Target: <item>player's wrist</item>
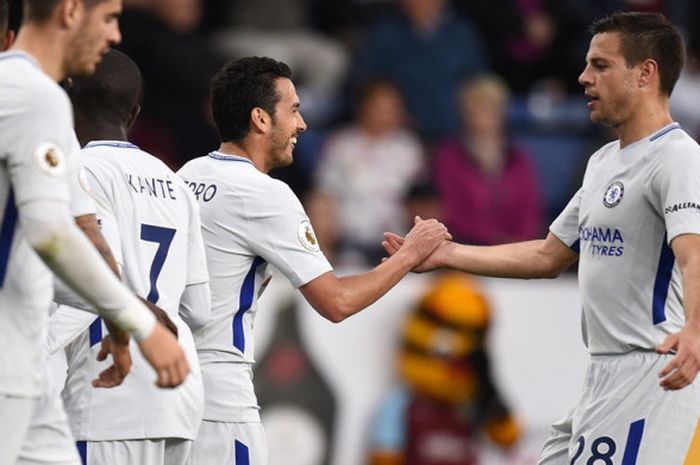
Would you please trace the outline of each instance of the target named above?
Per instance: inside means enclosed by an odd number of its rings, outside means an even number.
[[[131,335],[137,342],[148,338],[153,332],[157,323],[156,319],[149,309],[135,297],[134,297],[124,309],[116,315],[113,319],[114,324]]]

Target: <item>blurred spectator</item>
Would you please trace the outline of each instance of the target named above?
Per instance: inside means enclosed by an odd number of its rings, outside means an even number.
[[[397,363],[401,381],[380,407],[370,439],[370,465],[479,465],[479,449],[485,433],[492,442],[504,448],[512,447],[521,436],[520,426],[500,397],[490,374],[490,362],[485,346],[490,320],[490,309],[485,297],[475,281],[460,273],[447,273],[439,276],[415,309],[408,314],[403,327]]]
[[[689,31],[689,36],[687,40],[687,46],[686,63],[678,80],[670,99],[671,113],[674,119],[679,122],[688,133],[700,142],[700,105],[697,104],[700,100],[700,31],[696,28]],[[696,21],[700,20],[700,5],[696,5],[693,14]]]
[[[418,139],[404,127],[405,111],[400,94],[391,82],[383,80],[370,80],[363,86],[359,95],[355,122],[331,134],[322,152],[316,175],[318,190],[328,195],[335,203],[340,227],[339,248],[341,264],[376,264],[384,254],[380,244],[383,231],[398,229],[404,231],[404,216],[402,200],[406,192],[424,168],[423,149]]]
[[[399,10],[378,20],[367,32],[364,43],[360,48],[350,81],[356,83],[372,76],[384,76],[396,82],[405,99],[408,110],[420,134],[431,142],[454,132],[459,125],[454,97],[458,83],[467,76],[487,69],[486,55],[478,32],[472,24],[451,14],[446,0],[399,0]]]
[[[221,51],[232,58],[252,55],[267,56],[287,63],[294,73],[297,90],[303,103],[305,117],[311,125],[323,123],[332,116],[337,105],[336,99],[338,90],[347,69],[349,60],[348,52],[338,41],[311,29],[311,0],[231,0],[226,2],[227,26],[215,35],[215,43]]]
[[[120,21],[123,41],[119,48],[135,60],[142,71],[144,82],[143,110],[130,135],[130,139],[146,150],[156,154],[175,169],[190,158],[204,154],[217,144],[218,139],[210,121],[207,102],[210,77],[223,62],[222,58],[213,54],[197,31],[202,11],[201,0],[126,0],[124,12]]]
[[[484,245],[526,240],[539,237],[543,224],[543,207],[533,165],[527,153],[515,145],[507,133],[505,114],[508,105],[509,93],[505,83],[495,75],[484,75],[465,82],[460,90],[459,97],[462,120],[462,131],[457,138],[449,139],[440,144],[433,156],[434,182],[440,194],[445,214],[445,222],[456,241]]]
[[[556,80],[559,86],[573,90],[578,90],[577,76],[580,72],[581,65],[580,56],[584,55],[589,40],[582,41],[579,31],[586,27],[572,13],[565,0],[454,0],[455,8],[460,14],[473,20],[485,38],[494,70],[505,79],[512,91],[518,93],[527,93],[535,82],[542,80]]]

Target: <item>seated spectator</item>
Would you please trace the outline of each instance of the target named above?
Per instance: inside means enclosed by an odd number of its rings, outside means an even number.
[[[480,36],[472,24],[449,13],[447,0],[399,0],[399,10],[378,20],[367,32],[364,43],[360,48],[351,76],[352,82],[358,82],[376,75],[386,76],[396,83],[405,99],[408,110],[421,136],[432,142],[452,133],[458,128],[458,119],[454,96],[460,81],[472,74],[485,71],[488,67],[485,53]]]
[[[322,151],[316,175],[316,185],[318,190],[326,194],[335,202],[339,226],[339,264],[375,264],[385,255],[380,245],[382,233],[393,228],[404,230],[404,217],[402,201],[406,192],[424,168],[423,150],[418,138],[404,127],[405,112],[400,94],[393,84],[384,80],[372,80],[365,84],[359,96],[355,122],[332,133]]]
[[[434,182],[442,201],[446,224],[457,242],[485,245],[538,238],[542,232],[543,206],[533,165],[528,156],[522,149],[514,145],[507,132],[505,115],[508,104],[509,92],[504,82],[496,76],[485,75],[468,81],[462,87],[458,97],[462,120],[462,132],[456,137],[446,140],[438,146],[433,157]]]
[[[484,436],[503,449],[510,449],[521,436],[520,426],[501,398],[490,374],[490,360],[485,346],[490,320],[490,310],[487,300],[475,281],[460,273],[447,273],[438,276],[428,291],[405,319],[397,360],[400,381],[380,406],[370,438],[370,465],[477,465]]]

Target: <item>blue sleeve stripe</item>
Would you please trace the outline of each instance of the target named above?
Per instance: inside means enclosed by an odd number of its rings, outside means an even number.
[[[87,445],[86,441],[78,441],[77,440],[76,445],[81,461],[82,465],[87,465]]]
[[[627,440],[621,465],[636,465],[637,461],[637,458],[641,442],[645,423],[643,418],[632,423],[629,430]]]
[[[249,450],[247,446],[236,439],[234,444],[235,450],[235,465],[249,465],[250,463],[249,454]]]
[[[103,337],[102,328],[102,317],[97,317],[91,324],[89,328],[89,342],[90,348],[101,342]]]
[[[580,241],[578,238],[572,245],[571,243],[570,249],[576,253],[576,254],[580,254]]]
[[[666,321],[665,306],[675,261],[675,257],[671,248],[667,243],[667,236],[664,234],[654,286],[653,294],[652,307],[653,324],[655,325]]]
[[[243,317],[246,311],[251,308],[255,295],[255,275],[257,267],[265,261],[260,257],[255,257],[252,263],[251,267],[244,280],[241,290],[239,302],[239,308],[233,319],[233,345],[243,353],[245,350],[245,334],[243,326]]]
[[[0,288],[4,287],[3,286],[9,262],[11,249],[13,240],[17,217],[17,211],[14,199],[14,194],[11,189],[9,192],[4,214],[0,228]]]

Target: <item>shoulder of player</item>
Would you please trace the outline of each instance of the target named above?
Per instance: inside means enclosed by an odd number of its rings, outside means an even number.
[[[679,163],[691,163],[696,164],[700,163],[700,147],[697,142],[684,131],[677,130],[670,132],[656,141],[651,141],[654,146],[651,152],[653,156],[653,160],[660,164],[670,164],[677,167]]]
[[[33,117],[37,115],[43,115],[55,118],[68,118],[72,123],[72,107],[69,97],[59,85],[43,74],[33,73],[24,80],[23,80],[17,90],[17,98],[22,100],[27,105],[28,115]]]

